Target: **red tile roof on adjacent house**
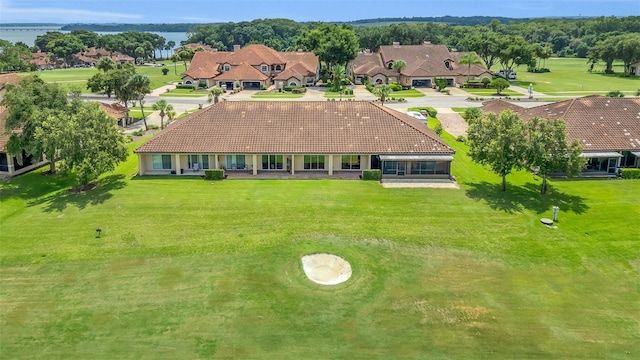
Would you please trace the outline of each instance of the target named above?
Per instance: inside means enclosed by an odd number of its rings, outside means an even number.
[[[276,51],[262,44],[250,44],[233,53],[232,55],[228,57],[226,62],[230,63],[232,65],[238,65],[242,63],[248,64],[254,66],[265,64],[270,65],[281,64],[285,64],[286,60]]]
[[[580,141],[585,152],[592,151],[621,151],[625,150],[634,151],[640,151],[640,98],[611,98],[596,95],[579,98],[528,108],[521,107],[504,102],[490,101],[482,107],[483,111],[488,112],[498,113],[508,108],[519,114],[521,119],[528,120],[534,117],[553,119],[561,119],[565,121],[568,140],[576,140]]]
[[[294,78],[302,81],[305,76],[313,76],[305,67],[305,66],[299,63],[297,63],[286,67],[286,69],[277,75],[273,80],[287,80],[291,78]]]
[[[113,103],[109,104],[108,103],[98,102],[99,103],[102,110],[104,111],[111,117],[119,120],[125,117],[128,110],[126,107],[121,104],[117,103]]]
[[[188,70],[183,73],[184,76],[188,76],[194,79],[202,79],[213,78],[219,74],[218,67],[220,63],[223,63],[225,58],[232,53],[228,52],[196,52],[189,66]]]
[[[208,153],[343,154],[454,154],[453,150],[419,120],[371,102],[318,102],[254,101],[242,102],[228,101],[219,103],[179,120],[136,150],[137,153]]]
[[[232,81],[236,80],[245,81],[263,81],[269,78],[267,75],[259,71],[255,67],[243,63],[233,67],[228,71],[224,72],[214,78],[217,80],[224,81]]]
[[[7,85],[17,85],[19,82],[21,77],[18,75],[14,73],[9,73],[7,74],[1,74],[0,77],[0,90],[4,88]]]

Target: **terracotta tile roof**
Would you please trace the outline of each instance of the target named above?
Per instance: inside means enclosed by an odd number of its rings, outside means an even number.
[[[311,52],[279,52],[279,54],[286,62],[286,67],[299,64],[303,66],[310,75],[309,76],[315,75],[319,68],[319,60],[318,56]]]
[[[563,119],[566,123],[568,139],[571,141],[575,139],[581,142],[585,151],[600,151],[607,150],[612,151],[631,150],[636,151],[640,150],[640,98],[612,98],[600,96],[588,96],[529,108],[514,109],[524,121],[536,117],[554,119]],[[499,104],[493,104],[491,111],[496,113],[500,111]]]
[[[214,78],[217,80],[226,81],[234,80],[255,81],[263,81],[269,78],[267,75],[254,68],[254,67],[247,64],[242,63],[242,64],[233,67],[228,71],[222,73]]]
[[[138,149],[136,153],[259,153],[332,154],[454,154],[453,150],[421,122],[409,116],[370,102],[321,102],[253,101],[244,102],[228,101],[219,103],[188,116],[170,126]]]
[[[481,108],[483,112],[489,112],[497,114],[501,113],[503,111],[508,109],[518,113],[526,108],[522,107],[511,103],[504,100],[499,99],[497,100],[493,100],[485,102]]]
[[[303,80],[304,76],[312,76],[316,73],[310,73],[301,63],[295,63],[297,64],[287,65],[284,71],[283,71],[274,78],[276,80],[287,80],[291,78],[295,78],[299,80]]]
[[[188,76],[194,79],[203,79],[212,78],[219,74],[218,70],[219,64],[223,63],[225,58],[232,53],[226,52],[196,52],[190,63],[188,70],[183,73],[184,76]]]
[[[262,44],[250,44],[239,50],[228,57],[226,61],[232,65],[237,65],[244,63],[255,66],[263,64],[271,65],[274,64],[285,64],[286,60],[276,51]]]
[[[113,103],[109,104],[108,103],[98,102],[103,111],[105,111],[109,116],[114,118],[117,119],[121,119],[125,117],[127,112],[127,108],[121,104],[117,103]]]
[[[0,90],[4,88],[7,85],[14,85],[14,86],[18,84],[20,80],[20,76],[14,73],[10,73],[6,74],[1,74],[0,77]]]
[[[382,59],[379,53],[360,53],[352,63],[353,73],[357,75],[363,75],[374,76],[378,74],[382,74],[386,76],[397,76],[397,71],[392,69],[391,70],[385,67],[382,61]]]

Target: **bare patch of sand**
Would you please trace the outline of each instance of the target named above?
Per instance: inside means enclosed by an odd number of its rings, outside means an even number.
[[[324,253],[304,255],[301,260],[305,274],[313,282],[323,285],[336,285],[346,281],[352,276],[352,270],[348,261],[336,255]]]

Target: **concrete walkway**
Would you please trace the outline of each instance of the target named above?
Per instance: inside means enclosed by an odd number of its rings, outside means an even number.
[[[456,137],[461,136],[466,136],[466,132],[468,127],[467,123],[460,115],[449,108],[435,108],[438,112],[437,117],[440,121],[442,126],[445,131]]]

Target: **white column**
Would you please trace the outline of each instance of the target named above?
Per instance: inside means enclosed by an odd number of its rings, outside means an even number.
[[[175,163],[176,167],[176,175],[181,175],[181,167],[180,158],[180,154],[175,154],[175,159],[176,159]]]
[[[333,175],[333,155],[328,155],[328,175]]]
[[[361,155],[360,163],[361,167],[361,170],[370,170],[371,162],[371,156],[373,155]],[[364,161],[364,165],[363,163]]]
[[[219,168],[218,154],[214,154],[214,169],[219,169],[220,167]]]
[[[257,154],[253,154],[252,156],[253,168],[253,175],[257,175],[258,173],[258,167]]]
[[[295,156],[293,153],[291,156],[291,175],[294,175],[295,173]]]
[[[138,174],[140,175],[144,175],[144,157],[145,157],[148,155],[138,154],[138,159],[139,165],[138,163],[139,170]]]

